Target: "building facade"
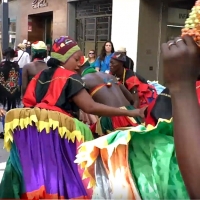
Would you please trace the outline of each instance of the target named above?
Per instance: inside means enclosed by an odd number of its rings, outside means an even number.
[[[57,37],[67,34],[76,39],[84,53],[87,54],[90,49],[94,49],[99,53],[105,41],[111,40],[114,44],[115,50],[121,46],[126,47],[128,55],[134,60],[135,66],[135,70],[149,80],[158,80],[162,82],[162,67],[160,47],[162,43],[176,35],[179,35],[185,19],[180,22],[175,22],[180,13],[175,12],[174,8],[168,8],[168,0],[154,0],[150,1],[144,0],[13,0],[9,2],[10,28],[10,42],[17,44],[25,38],[32,42],[36,40],[42,40],[49,44]],[[184,18],[184,13],[182,9],[182,17]],[[177,26],[180,25],[179,29],[173,25]]]

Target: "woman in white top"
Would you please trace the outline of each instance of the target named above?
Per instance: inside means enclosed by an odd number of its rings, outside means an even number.
[[[19,67],[20,73],[20,77],[19,84],[21,89],[22,83],[22,70],[25,65],[29,63],[30,63],[30,57],[28,53],[26,52],[26,48],[25,44],[19,44],[18,47],[18,60],[17,60]]]

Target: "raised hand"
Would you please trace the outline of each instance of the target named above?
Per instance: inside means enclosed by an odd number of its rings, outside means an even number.
[[[169,92],[183,89],[186,86],[195,84],[196,81],[200,71],[200,49],[196,44],[192,37],[188,36],[184,36],[183,38],[177,38],[173,41],[169,41],[168,43],[164,43],[162,46],[163,65],[164,69],[164,80],[167,86],[170,90],[171,91]]]

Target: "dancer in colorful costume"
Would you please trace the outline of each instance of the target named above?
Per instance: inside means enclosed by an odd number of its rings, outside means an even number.
[[[5,148],[10,151],[10,156],[8,160],[2,181],[0,187],[0,198],[5,199],[23,198],[24,199],[48,199],[52,198],[57,199],[90,199],[92,191],[87,189],[85,182],[81,180],[82,172],[74,162],[77,149],[80,144],[84,141],[88,141],[93,139],[92,134],[88,127],[75,118],[79,108],[87,113],[104,116],[127,116],[134,117],[138,114],[135,110],[131,111],[121,109],[108,106],[94,102],[85,89],[81,77],[75,72],[80,68],[82,53],[76,42],[68,36],[63,36],[55,40],[53,46],[50,60],[48,61],[51,67],[36,75],[30,82],[23,99],[23,103],[26,108],[12,110],[7,113],[5,121]]]
[[[113,55],[110,62],[110,70],[111,74],[115,75],[124,86],[132,93],[135,100],[133,101],[135,102],[134,105],[136,108],[139,107],[145,107],[157,97],[157,93],[155,89],[152,85],[149,85],[145,79],[138,74],[129,69],[126,69],[123,67],[125,62],[126,62],[126,58],[124,55],[123,59],[119,60],[118,57],[122,56],[123,54],[119,52],[117,52],[113,54]]]
[[[113,76],[109,74],[98,72],[93,68],[86,65],[81,67],[79,71],[85,84],[85,87],[95,102],[101,103],[105,105],[116,107],[120,107],[127,110],[136,110],[131,104],[133,104],[133,97],[129,91]],[[141,123],[141,118],[132,118],[124,116],[120,116],[110,117],[99,116],[98,122],[91,127],[92,133],[96,133],[100,136],[107,134],[115,130],[120,128],[132,126],[136,126]],[[144,109],[138,110],[139,116],[144,117]],[[123,56],[117,58],[120,60]]]
[[[98,118],[97,116],[89,114],[86,113],[81,110],[79,112],[79,120],[86,124],[90,126],[92,126],[97,122]],[[94,68],[90,66],[90,64],[88,60],[89,59],[84,56],[83,59],[84,60],[82,66],[80,67],[85,69],[86,67],[88,70],[89,71],[93,71],[94,69]]]
[[[164,106],[167,105],[170,110],[165,117],[171,120],[162,119],[158,119],[156,126],[149,125],[146,127],[141,125],[137,127],[130,128],[123,131],[117,131],[92,141],[86,142],[82,144],[76,161],[84,170],[84,178],[89,177],[94,190],[93,197],[108,199],[188,199],[191,197],[199,198],[199,180],[195,176],[198,172],[199,168],[193,164],[198,156],[199,142],[191,141],[195,144],[195,148],[192,147],[190,137],[190,129],[193,135],[197,138],[199,129],[189,126],[190,122],[188,117],[186,117],[188,108],[180,112],[183,114],[177,114],[182,108],[180,104],[181,97],[185,97],[184,107],[190,105],[189,102],[194,102],[192,115],[199,112],[195,98],[188,99],[186,104],[187,93],[194,96],[195,78],[199,70],[196,66],[200,63],[199,51],[190,37],[185,37],[182,39],[176,39],[174,43],[178,47],[173,47],[169,50],[169,44],[163,44],[164,64],[164,76],[169,84],[170,95],[172,91],[172,105],[180,108],[175,110],[176,114],[176,127],[175,131],[179,137],[174,137],[173,132],[172,114],[171,99],[167,89],[158,97],[159,99],[154,105],[155,113],[161,111],[160,105]],[[187,149],[183,148],[182,139],[187,147]],[[195,156],[191,155],[190,148],[192,148]],[[199,123],[195,120],[196,124],[195,127],[199,127]],[[178,66],[178,72],[173,73],[177,67],[174,66]],[[185,83],[189,78],[191,83]],[[177,150],[177,157],[175,151],[175,144]],[[187,92],[182,92],[180,91],[187,89]],[[172,84],[173,79],[177,84]],[[184,131],[184,139],[181,137]],[[185,122],[180,121],[180,117]],[[184,46],[181,49],[179,45]],[[170,73],[167,72],[170,67]],[[177,96],[184,94],[184,96]],[[176,143],[174,144],[174,138]]]

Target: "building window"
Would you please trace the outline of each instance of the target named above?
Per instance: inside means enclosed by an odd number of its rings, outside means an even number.
[[[10,20],[9,29],[9,46],[13,48],[17,45],[15,44],[16,40],[16,19],[12,19]]]
[[[103,43],[111,38],[111,30],[112,10],[112,0],[84,0],[76,3],[76,39],[82,50],[86,55],[90,49],[95,49],[99,54],[102,47]]]

